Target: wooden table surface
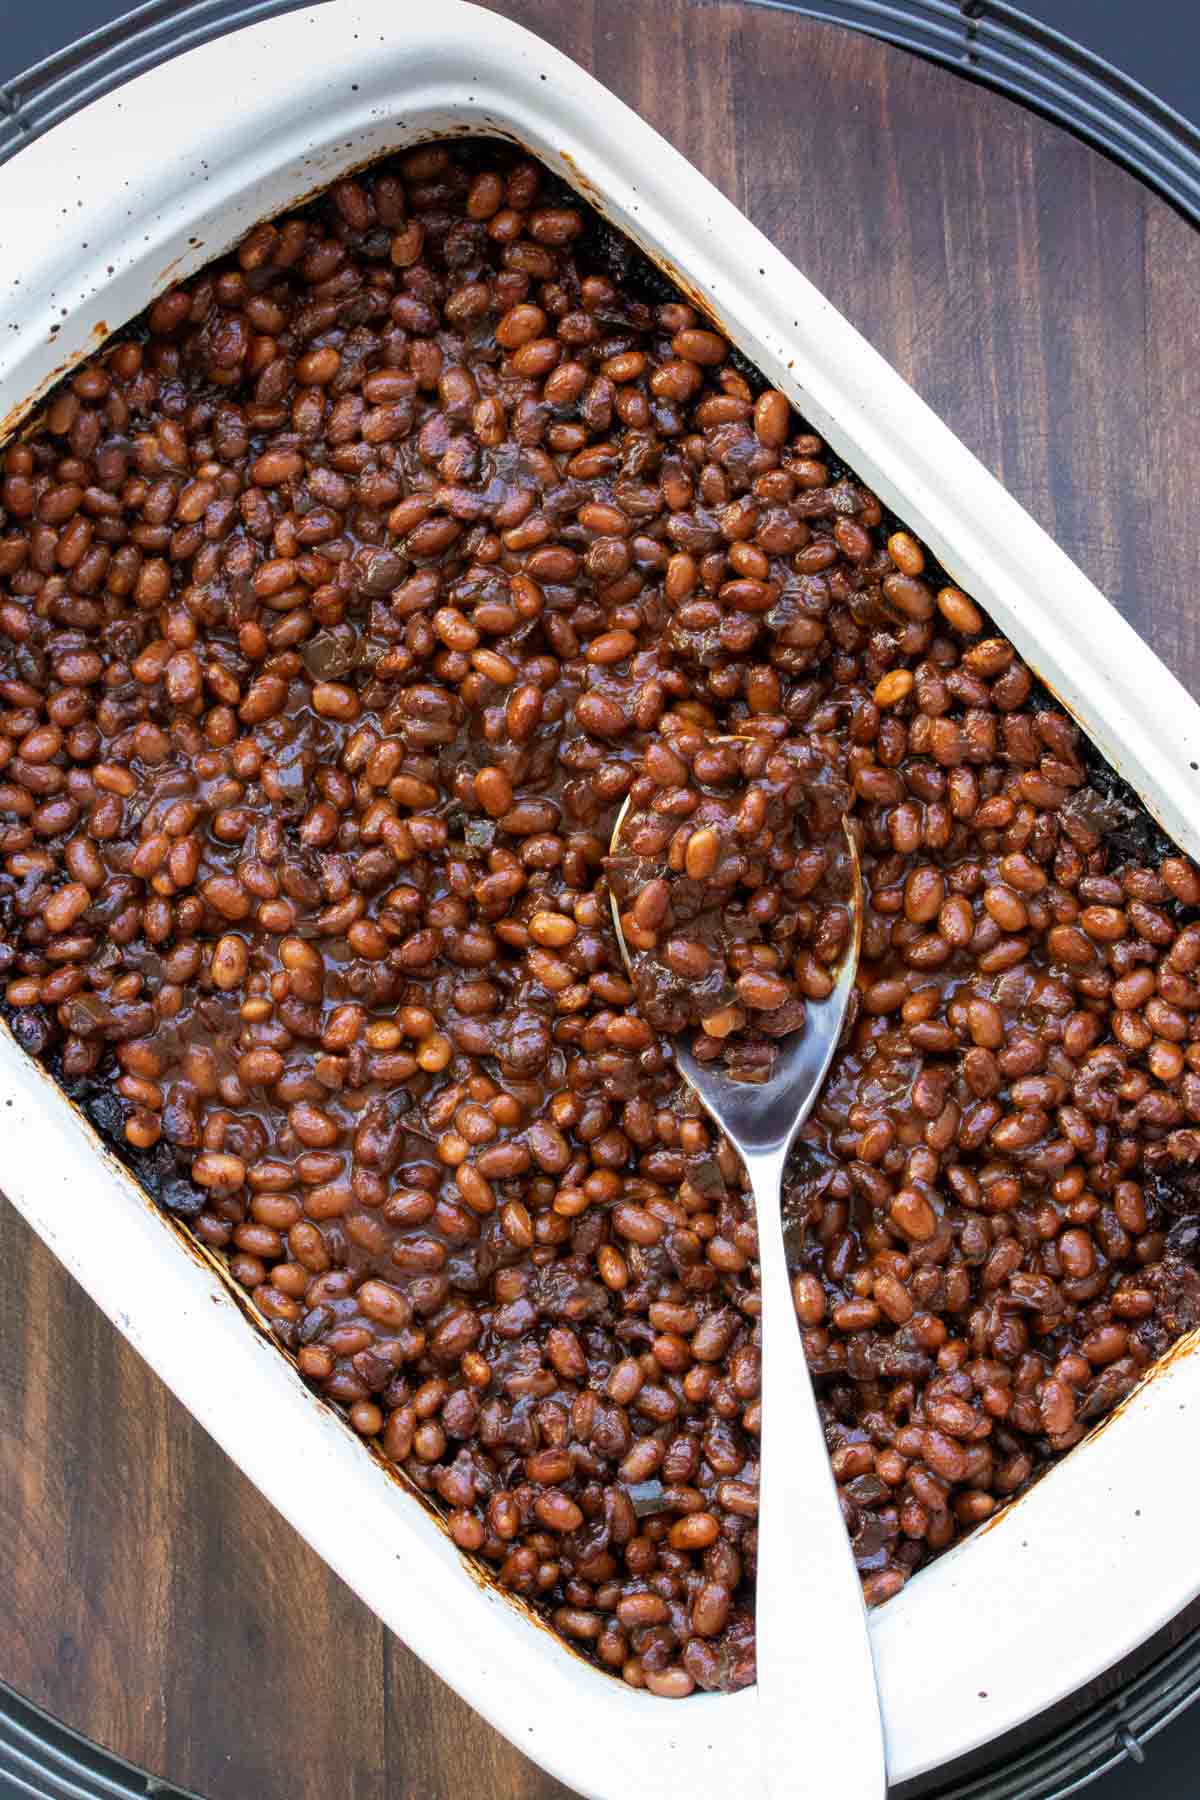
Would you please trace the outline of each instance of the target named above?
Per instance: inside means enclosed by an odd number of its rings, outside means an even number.
[[[715,0],[495,0],[495,9],[542,33],[628,101],[724,190],[884,353],[1123,611],[1186,685],[1200,686],[1200,611],[1195,574],[1200,530],[1192,492],[1200,461],[1200,236],[1128,175],[1054,126],[903,52],[775,10]],[[430,1675],[320,1563],[167,1393],[7,1205],[0,1199],[0,1677],[107,1748],[213,1800],[571,1800]]]

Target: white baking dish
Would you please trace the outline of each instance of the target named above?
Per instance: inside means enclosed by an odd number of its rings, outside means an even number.
[[[4,256],[0,280],[0,418],[11,427],[59,375],[164,289],[227,247],[255,221],[384,151],[442,132],[501,131],[523,141],[710,303],[730,334],[987,607],[1184,848],[1199,854],[1200,709],[1097,591],[855,331],[747,221],[653,131],[578,68],[522,30],[458,0],[345,0],[240,32],[183,56],[91,106],[0,169]],[[438,1527],[250,1327],[211,1271],[194,1257],[39,1068],[0,1029],[0,1183],[28,1220],[215,1439],[378,1615],[509,1738],[571,1786],[590,1796],[728,1800],[757,1792],[755,1693],[660,1702],[593,1671],[494,1590],[482,1590]],[[1117,1661],[1200,1592],[1191,1521],[1177,1496],[1192,1489],[1197,1456],[1190,1410],[1200,1404],[1200,1359],[1189,1339],[1115,1417],[997,1522],[923,1573],[872,1619],[893,1782],[910,1779],[1015,1727]]]

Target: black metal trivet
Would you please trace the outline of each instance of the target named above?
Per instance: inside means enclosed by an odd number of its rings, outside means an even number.
[[[69,1729],[0,1683],[0,1800],[106,1800],[191,1800],[184,1792],[140,1772]]]

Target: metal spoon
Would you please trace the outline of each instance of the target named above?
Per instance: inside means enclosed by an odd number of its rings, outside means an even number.
[[[793,1305],[780,1210],[782,1174],[794,1138],[814,1105],[841,1035],[858,963],[862,922],[861,880],[855,840],[843,820],[850,851],[852,936],[829,997],[806,1001],[805,1028],[781,1043],[771,1076],[763,1083],[739,1082],[696,1060],[682,1040],[675,1041],[675,1065],[743,1160],[755,1202],[762,1313],[761,1434],[756,1607],[757,1673],[763,1780],[768,1797],[809,1795],[827,1800],[884,1800],[886,1768],[879,1702],[861,1587],[842,1516]],[[631,966],[616,901],[610,898],[618,939],[627,966]],[[611,846],[615,854],[629,802],[616,820]]]

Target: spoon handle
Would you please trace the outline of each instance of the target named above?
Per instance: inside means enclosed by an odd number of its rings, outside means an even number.
[[[754,1195],[758,1227],[762,1309],[761,1440],[756,1619],[758,1694],[765,1794],[772,1800],[804,1796],[822,1800],[884,1800],[887,1791],[883,1735],[865,1610],[795,1316],[785,1257],[780,1205],[783,1151],[745,1157]]]

